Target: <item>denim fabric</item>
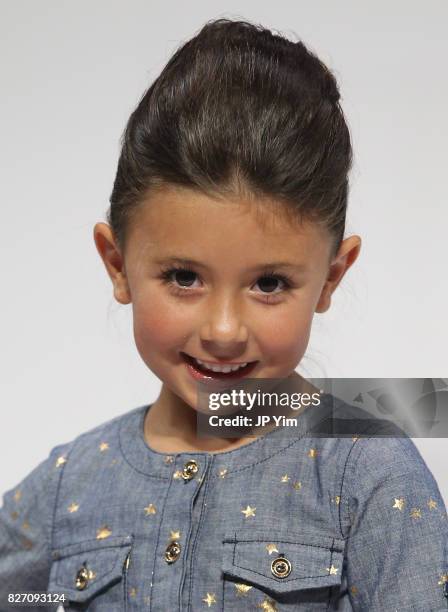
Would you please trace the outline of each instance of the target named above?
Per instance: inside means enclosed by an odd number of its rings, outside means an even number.
[[[436,482],[411,438],[345,437],[308,437],[305,420],[292,437],[280,427],[238,449],[220,453],[194,452],[166,455],[149,449],[143,437],[144,417],[150,406],[140,406],[58,447],[15,488],[5,493],[0,515],[0,611],[19,609],[7,604],[8,592],[51,591],[66,594],[65,609],[109,612],[233,610],[303,611],[332,610],[403,611],[428,612],[448,609],[444,588],[448,575],[448,526],[447,513]],[[196,461],[197,472],[187,470],[190,459]]]

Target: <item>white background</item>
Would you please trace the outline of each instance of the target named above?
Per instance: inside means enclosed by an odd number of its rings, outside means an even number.
[[[111,285],[93,243],[93,223],[104,220],[119,155],[119,138],[131,111],[175,49],[199,30],[206,20],[218,17],[242,17],[303,40],[336,73],[353,139],[355,154],[347,233],[359,233],[363,239],[362,254],[336,293],[331,312],[316,317],[308,352],[298,371],[308,376],[357,377],[448,377],[446,353],[447,265],[446,144],[448,140],[446,59],[448,50],[446,2],[300,2],[192,2],[20,0],[0,3],[1,114],[1,313],[1,372],[0,493],[14,486],[55,446],[119,414],[155,400],[161,383],[140,360],[132,335],[131,307],[114,302]],[[414,439],[448,501],[447,440]]]

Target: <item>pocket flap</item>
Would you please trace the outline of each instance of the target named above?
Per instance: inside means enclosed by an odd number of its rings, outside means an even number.
[[[278,593],[284,593],[296,590],[334,586],[340,584],[345,544],[345,540],[315,531],[298,533],[274,530],[264,531],[248,530],[244,529],[227,533],[224,539],[224,552],[223,571],[230,576],[255,583]]]
[[[52,592],[63,593],[69,601],[78,602],[85,601],[96,594],[102,589],[120,581],[123,577],[125,561],[132,548],[133,536],[117,536],[103,540],[90,540],[70,545],[53,551],[52,555],[53,561],[51,568],[48,591]]]

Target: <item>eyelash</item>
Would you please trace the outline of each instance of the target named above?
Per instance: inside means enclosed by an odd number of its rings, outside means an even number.
[[[173,275],[178,272],[189,272],[197,276],[196,272],[191,268],[187,266],[174,266],[162,270],[160,277],[165,284],[169,285],[171,291],[176,295],[185,296],[191,289],[187,287],[178,287],[172,279]],[[288,277],[283,275],[275,274],[274,271],[268,271],[259,278],[273,278],[284,283],[285,287],[283,291],[275,293],[269,293],[263,294],[265,298],[265,303],[276,303],[276,299],[272,300],[273,297],[285,292],[289,290],[292,286],[292,280]]]

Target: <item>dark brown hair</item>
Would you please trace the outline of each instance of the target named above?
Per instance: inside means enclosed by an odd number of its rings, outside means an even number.
[[[352,162],[352,149],[349,131],[339,102],[340,96],[336,79],[326,66],[300,42],[293,42],[259,25],[227,19],[218,19],[206,23],[198,33],[175,52],[159,76],[144,94],[128,121],[121,142],[122,147],[107,216],[119,246],[124,250],[130,221],[139,204],[151,191],[168,184],[194,189],[211,196],[240,197],[250,195],[257,201],[274,200],[301,219],[309,219],[323,224],[334,238],[332,253],[336,252],[344,236],[348,189],[348,175]]]

